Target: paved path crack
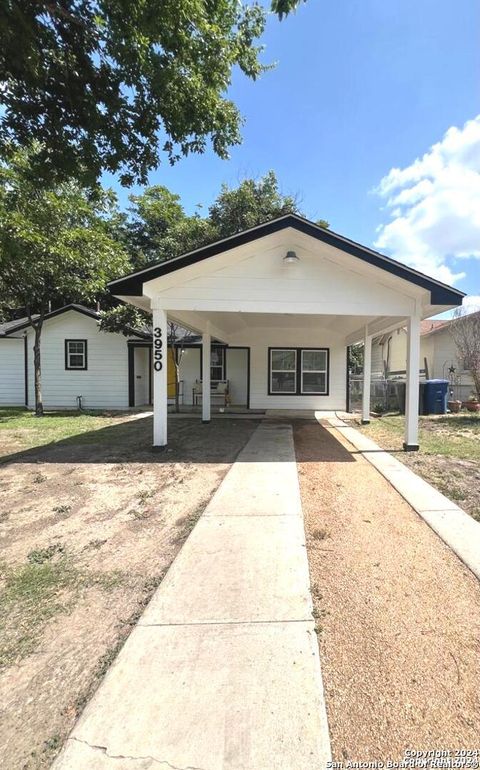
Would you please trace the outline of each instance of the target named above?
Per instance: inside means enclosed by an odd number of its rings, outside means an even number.
[[[116,759],[136,761],[142,761],[146,760],[154,762],[161,765],[165,765],[173,770],[205,770],[197,766],[187,766],[181,767],[173,764],[166,760],[158,759],[150,755],[142,756],[119,755],[109,754],[107,747],[91,744],[86,740],[71,736],[70,740],[74,740],[87,746],[93,750],[99,751],[106,755],[110,759]]]

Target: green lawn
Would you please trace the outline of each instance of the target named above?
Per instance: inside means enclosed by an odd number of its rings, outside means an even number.
[[[0,408],[0,456],[9,452],[13,448],[17,450],[29,449],[70,438],[86,433],[117,424],[126,418],[124,413],[94,412],[90,413],[78,412],[51,412],[42,417],[37,417],[31,412],[21,408]]]
[[[421,417],[419,434],[420,452],[425,455],[434,455],[455,458],[462,460],[480,461],[480,414],[467,414]],[[404,417],[396,415],[387,415],[380,418],[373,418],[369,426],[362,426],[361,430],[386,449],[401,449],[404,438]]]

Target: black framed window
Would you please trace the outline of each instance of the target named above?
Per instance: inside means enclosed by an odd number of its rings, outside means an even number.
[[[269,369],[268,373],[269,379],[269,395],[329,395],[329,348],[269,348]]]
[[[210,376],[212,382],[225,381],[225,347],[212,346],[211,351],[211,357]]]
[[[270,393],[275,394],[295,394],[297,390],[296,378],[297,360],[297,353],[296,349],[286,349],[277,348],[270,349],[269,362],[269,375]]]
[[[87,340],[83,339],[79,340],[80,339],[67,339],[65,342],[65,370],[87,370]]]
[[[301,394],[318,394],[323,395],[327,393],[328,370],[328,354],[326,349],[302,349],[301,354]]]

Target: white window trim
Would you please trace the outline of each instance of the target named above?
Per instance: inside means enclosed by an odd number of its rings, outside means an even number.
[[[297,395],[297,366],[298,360],[296,348],[285,347],[270,348],[269,373],[270,380],[269,385],[269,389],[270,395]],[[294,369],[273,369],[272,363],[273,353],[279,351],[284,351],[293,352],[295,356],[295,362]],[[272,386],[273,376],[274,373],[293,373],[294,377],[294,390],[274,390]]]
[[[65,367],[66,371],[84,371],[88,369],[87,352],[87,339],[65,339]],[[71,356],[82,356],[82,366],[72,365],[71,362]],[[81,352],[75,351],[70,351],[70,344],[81,344],[83,349]]]
[[[328,375],[329,361],[328,350],[324,348],[312,348],[308,349],[301,349],[300,364],[300,391],[301,395],[328,395]],[[304,370],[303,365],[303,360],[304,354],[309,352],[323,352],[325,355],[325,360],[326,362],[325,369],[311,370],[313,369]],[[304,390],[303,383],[304,373],[319,374],[325,374],[325,388],[321,391]]]

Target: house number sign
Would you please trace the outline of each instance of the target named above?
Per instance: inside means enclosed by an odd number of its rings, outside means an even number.
[[[153,365],[156,372],[160,372],[163,367],[163,349],[162,331],[160,327],[155,327],[154,330],[153,340],[154,354],[154,361]]]

